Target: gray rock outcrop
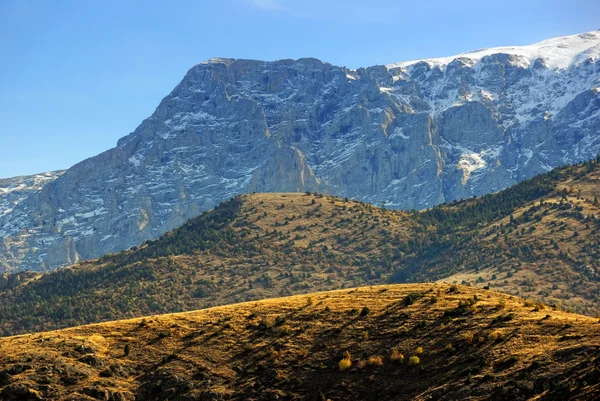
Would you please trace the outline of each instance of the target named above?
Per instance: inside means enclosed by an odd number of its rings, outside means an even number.
[[[171,93],[161,101],[155,112],[114,148],[78,164],[46,181],[42,187],[6,207],[8,196],[0,192],[0,272],[23,269],[46,270],[128,248],[154,238],[234,195],[248,192],[319,191],[397,208],[422,209],[447,201],[494,192],[560,165],[592,158],[600,151],[600,31],[553,39],[532,46],[481,50],[447,58],[416,61],[351,70],[312,59],[269,61],[213,59],[193,67]]]

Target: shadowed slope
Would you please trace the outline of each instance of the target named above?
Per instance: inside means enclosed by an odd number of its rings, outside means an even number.
[[[516,298],[470,287],[435,284],[415,284],[358,288],[233,305],[188,313],[157,316],[0,339],[0,398],[9,399],[16,394],[26,399],[73,400],[134,400],[187,400],[230,399],[234,400],[301,399],[393,400],[412,399],[536,399],[540,400],[591,399],[599,396],[600,337],[597,319],[557,311]]]

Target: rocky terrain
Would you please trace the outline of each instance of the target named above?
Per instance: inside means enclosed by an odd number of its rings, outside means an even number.
[[[313,193],[273,193],[240,195],[187,222],[177,229],[138,247],[47,273],[22,272],[0,276],[0,335],[9,335],[154,314],[184,311],[259,299],[374,284],[441,281],[487,288],[545,303],[558,309],[574,311],[594,316],[600,312],[600,157],[592,161],[558,169],[522,182],[499,193],[438,206],[423,212],[407,212],[375,207],[370,204]]]
[[[415,284],[357,288],[233,305],[180,314],[155,316],[0,339],[0,399],[5,400],[248,400],[492,400],[591,400],[600,397],[600,338],[597,319],[553,310],[546,306],[490,291],[468,287],[437,284]]]
[[[171,93],[163,99],[153,114],[112,149],[79,163],[14,205],[0,207],[0,271],[51,269],[131,247],[158,236],[239,193],[316,191],[400,209],[423,209],[448,201],[494,192],[557,166],[593,158],[600,150],[600,30],[573,36],[556,38],[525,47],[506,47],[468,52],[453,57],[406,62],[353,70],[312,59],[265,61],[214,59],[195,65]],[[13,202],[2,192],[0,205]]]
[[[15,207],[24,200],[41,191],[44,186],[62,175],[65,171],[54,171],[45,173],[28,176],[23,176],[5,179],[0,179],[0,216],[10,214]]]

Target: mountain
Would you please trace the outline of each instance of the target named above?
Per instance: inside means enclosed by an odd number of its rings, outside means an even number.
[[[415,284],[357,288],[233,305],[187,313],[155,316],[0,339],[0,399],[9,400],[302,400],[506,400],[590,400],[600,398],[600,337],[597,319],[563,312],[495,292],[467,287],[436,284]]]
[[[600,157],[589,162],[558,169],[522,182],[498,193],[442,205],[420,212],[407,212],[375,207],[365,203],[318,194],[276,193],[240,195],[187,222],[177,229],[132,249],[43,274],[24,272],[0,276],[0,334],[8,335],[153,314],[177,312],[259,299],[351,287],[389,283],[442,281],[488,288],[523,297],[559,308],[592,315],[600,314]]]
[[[77,164],[0,216],[0,270],[51,269],[127,248],[157,237],[224,200],[241,193],[316,191],[400,209],[423,209],[448,201],[494,192],[552,168],[592,158],[600,151],[600,31],[547,40],[531,46],[497,48],[464,53],[453,57],[414,61],[352,70],[311,59],[273,61],[214,59],[195,65],[149,117],[134,132],[119,140],[115,148]]]
[[[61,176],[65,170],[26,176],[22,176],[5,179],[0,179],[0,216],[10,214],[15,207],[24,200],[33,195],[40,192],[45,185]]]

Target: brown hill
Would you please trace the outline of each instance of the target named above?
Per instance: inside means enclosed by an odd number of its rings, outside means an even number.
[[[53,329],[87,323],[198,309],[223,304],[310,292],[385,283],[441,281],[464,283],[520,295],[565,309],[593,315],[600,312],[600,210],[597,199],[600,195],[600,164],[596,161],[558,169],[495,194],[440,206],[423,212],[392,211],[359,202],[316,194],[255,194],[239,196],[198,217],[160,238],[127,251],[43,275],[25,273],[0,280],[0,325],[5,335]]]
[[[600,397],[600,333],[597,319],[558,311],[514,297],[471,287],[436,284],[415,284],[357,288],[239,304],[186,313],[154,316],[0,339],[0,400],[292,400],[296,399],[333,400],[426,400],[485,399],[588,400]]]

